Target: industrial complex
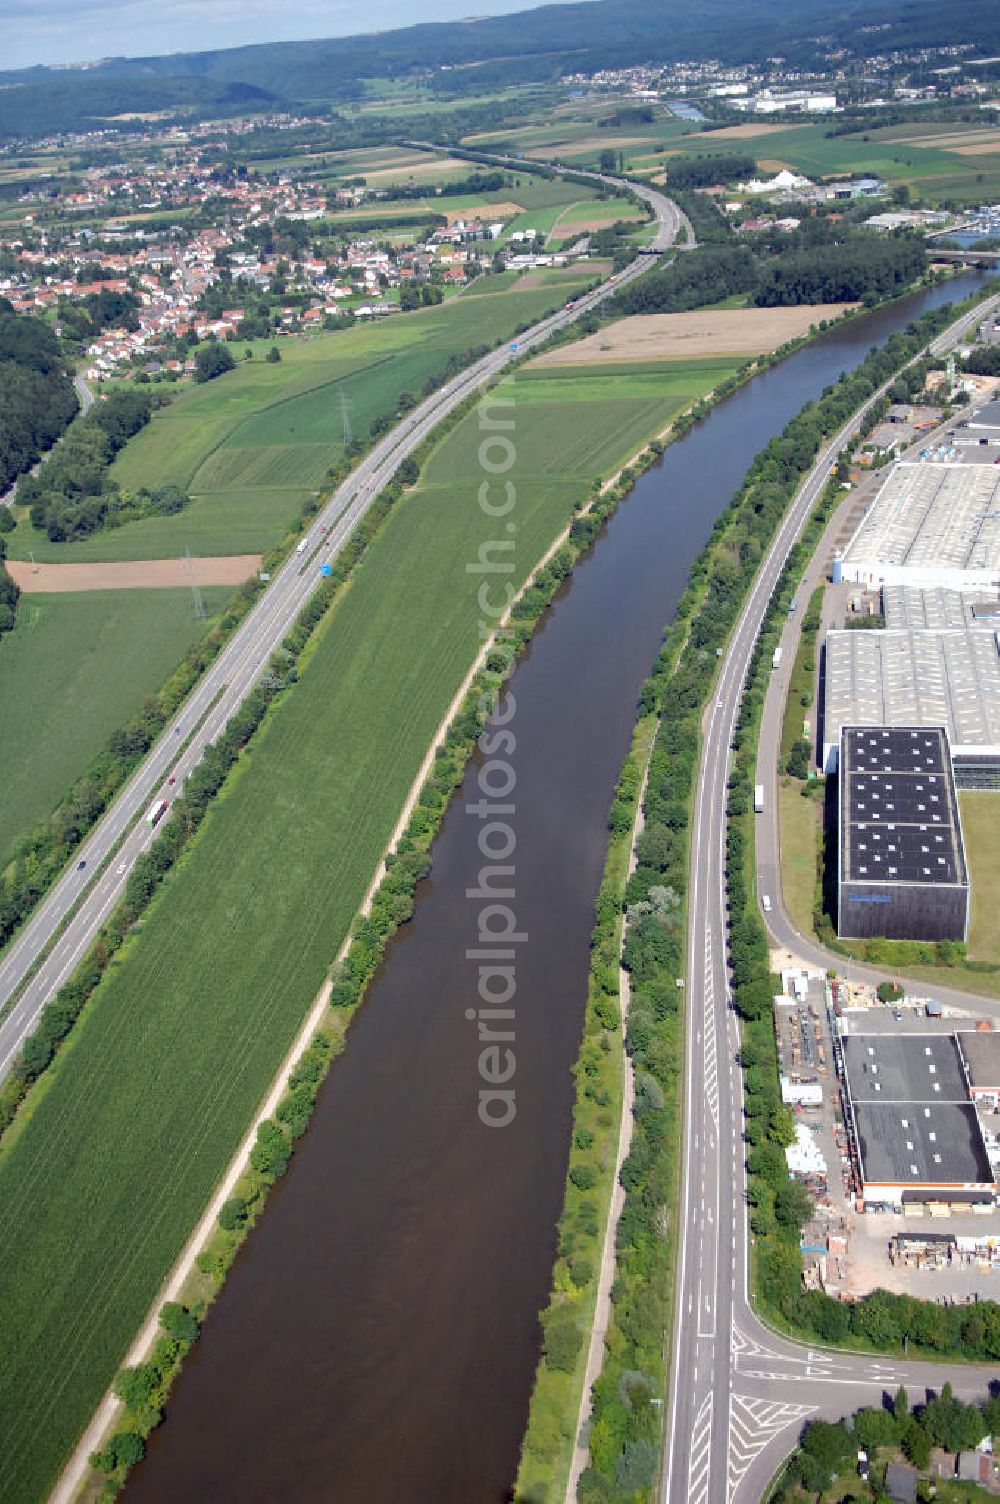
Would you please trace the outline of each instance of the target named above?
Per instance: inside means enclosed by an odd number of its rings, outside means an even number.
[[[837,932],[844,938],[966,939],[970,888],[955,790],[1000,790],[1000,463],[990,451],[1000,443],[1000,400],[993,398],[948,429],[946,439],[892,465],[843,549],[834,557],[833,584],[858,587],[846,626],[831,625],[822,648],[821,715],[815,730],[819,770],[839,777]],[[910,757],[918,742],[931,763]]]

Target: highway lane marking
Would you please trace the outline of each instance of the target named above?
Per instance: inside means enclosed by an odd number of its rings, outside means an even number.
[[[743,1478],[754,1460],[775,1437],[792,1425],[799,1424],[808,1416],[815,1412],[816,1406],[772,1402],[732,1394],[730,1402],[729,1417],[727,1499],[736,1493]]]
[[[687,1498],[690,1504],[709,1504],[708,1490],[710,1478],[712,1425],[714,1406],[714,1392],[710,1389],[701,1403],[692,1431],[689,1461]]]
[[[704,964],[704,1014],[705,1036],[704,1053],[704,1087],[714,1127],[717,1133],[719,1128],[718,1073],[712,944],[712,931],[710,926],[706,926]]]

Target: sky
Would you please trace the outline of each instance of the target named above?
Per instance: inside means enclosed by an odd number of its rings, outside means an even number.
[[[0,0],[0,68],[13,69],[40,63],[52,64],[93,61],[110,56],[133,55],[144,56],[238,46],[258,42],[329,37],[392,29],[424,21],[462,20],[472,15],[495,15],[533,7],[543,0],[399,0],[272,0]]]

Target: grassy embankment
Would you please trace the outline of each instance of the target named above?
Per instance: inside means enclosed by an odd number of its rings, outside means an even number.
[[[69,1049],[50,1073],[0,1167],[0,1238],[4,1267],[18,1272],[3,1288],[0,1408],[13,1443],[0,1464],[0,1499],[30,1500],[41,1495],[103,1389],[265,1090],[350,924],[427,744],[478,645],[475,583],[464,568],[492,529],[475,502],[477,427],[474,417],[460,424],[434,454],[417,489],[393,512],[318,640],[300,683],[262,728],[251,755],[210,813],[202,835],[170,878],[120,963],[102,983]],[[600,399],[584,380],[518,378],[519,560],[537,559],[594,479],[626,456],[636,433],[660,429],[685,402],[675,382],[669,394]],[[707,389],[717,374],[693,364],[686,400]],[[75,1124],[68,1142],[60,1127],[67,1119]]]
[[[188,547],[194,555],[264,552],[275,546],[345,453],[342,398],[354,438],[364,439],[375,420],[395,413],[401,393],[419,395],[425,381],[440,374],[451,358],[502,339],[557,304],[558,295],[552,285],[523,289],[515,283],[501,296],[478,296],[475,290],[436,307],[332,333],[280,341],[281,364],[264,363],[269,342],[253,344],[254,358],[218,380],[184,392],[128,444],[113,466],[111,476],[126,488],[174,483],[191,493],[193,503],[178,515],[144,520],[73,543],[54,544],[23,521],[8,539],[9,557],[57,561],[113,560],[181,556]],[[568,294],[585,286],[595,275],[587,266],[558,285]]]
[[[0,647],[0,764],[0,868],[18,841],[40,820],[44,819],[101,749],[114,728],[126,721],[146,695],[153,694],[176,666],[186,648],[211,628],[214,621],[196,620],[189,590],[100,591],[50,596],[21,596],[16,626]],[[230,593],[227,587],[215,587],[201,592],[213,619]]]

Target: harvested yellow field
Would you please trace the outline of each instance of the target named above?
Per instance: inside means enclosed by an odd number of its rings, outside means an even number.
[[[954,130],[931,134],[893,135],[890,139],[901,144],[952,151],[965,155],[976,155],[1000,150],[1000,130],[971,127],[963,130]]]
[[[787,125],[766,124],[761,122],[732,125],[711,132],[712,139],[752,139],[787,130]]]
[[[417,156],[380,167],[362,169],[367,183],[371,184],[407,182],[411,180],[419,182],[437,179],[456,169],[468,171],[470,164],[454,157]]]
[[[1000,137],[995,137],[988,141],[982,141],[978,143],[959,146],[952,148],[957,156],[974,157],[1000,154]]]
[[[557,365],[601,362],[646,361],[721,355],[749,356],[768,352],[808,332],[811,326],[823,319],[833,319],[854,305],[844,303],[777,308],[722,309],[634,316],[622,320],[574,344],[557,348],[536,359],[534,365]]]
[[[470,207],[458,208],[450,208],[438,199],[431,207],[437,212],[445,215],[449,225],[460,219],[469,220],[477,217],[486,222],[509,219],[524,212],[521,206],[513,202],[489,203],[485,202]]]
[[[34,594],[145,588],[184,588],[196,584],[200,586],[240,584],[258,571],[261,563],[261,555],[237,555],[203,558],[185,558],[114,562],[35,564],[23,561],[8,561],[8,572],[24,594]]]

